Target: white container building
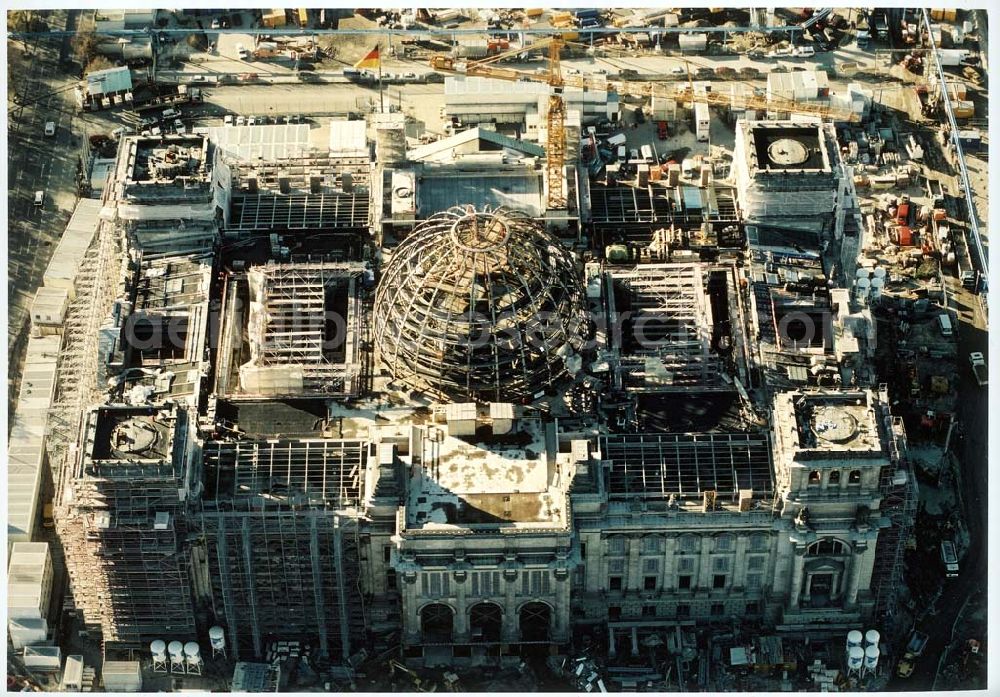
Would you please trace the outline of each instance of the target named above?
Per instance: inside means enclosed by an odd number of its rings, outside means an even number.
[[[102,670],[102,675],[105,692],[138,692],[142,690],[142,680],[139,661],[105,661]]]

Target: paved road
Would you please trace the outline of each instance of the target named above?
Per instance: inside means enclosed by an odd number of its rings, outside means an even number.
[[[961,561],[959,578],[947,582],[935,605],[937,613],[924,619],[917,628],[927,633],[930,638],[912,676],[907,680],[894,679],[886,689],[920,691],[932,689],[941,656],[951,641],[952,629],[966,600],[971,594],[984,589],[987,576],[987,532],[988,463],[986,456],[988,444],[988,390],[977,385],[967,362],[969,352],[978,351],[988,354],[988,337],[978,303],[972,295],[962,289],[953,279],[949,279],[954,298],[953,306],[959,310],[962,321],[958,342],[959,398],[958,417],[963,435],[952,445],[960,463],[962,514],[970,536],[970,544],[967,554]]]
[[[8,346],[9,354],[9,399],[16,395],[30,303],[76,202],[75,175],[81,140],[71,92],[62,91],[74,79],[60,70],[59,62],[63,41],[40,39],[29,43],[28,59],[17,68],[24,76],[20,92],[29,102],[24,108],[11,110],[8,134],[8,278],[9,300]],[[50,17],[50,26],[75,28],[77,10],[57,10]],[[51,137],[43,136],[46,121],[56,122],[56,134]],[[34,192],[44,191],[44,204],[40,207],[34,206]]]

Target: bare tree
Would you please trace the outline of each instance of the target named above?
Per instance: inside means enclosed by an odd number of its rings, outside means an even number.
[[[72,43],[76,57],[80,64],[85,66],[89,65],[98,53],[97,48],[100,42],[99,37],[92,31],[84,31],[77,34],[74,38]]]
[[[103,56],[96,56],[87,63],[84,71],[84,75],[103,70],[116,67],[109,59]]]

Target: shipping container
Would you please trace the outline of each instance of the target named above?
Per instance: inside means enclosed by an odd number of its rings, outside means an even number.
[[[710,124],[710,113],[708,104],[698,101],[695,105],[694,112],[696,136],[698,141],[704,142],[709,140]]]
[[[544,14],[544,9],[540,8],[533,8],[525,10],[525,13],[528,18],[536,19],[540,17]]]

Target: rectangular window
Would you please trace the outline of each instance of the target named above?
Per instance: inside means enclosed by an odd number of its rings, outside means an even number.
[[[678,551],[682,554],[691,554],[695,553],[699,544],[699,537],[689,534],[679,538],[678,543]]]
[[[624,556],[626,552],[626,541],[624,537],[613,537],[608,539],[608,556]]]
[[[388,591],[395,591],[397,588],[397,582],[396,571],[393,569],[389,569],[386,573],[386,587]]]
[[[585,586],[586,573],[586,568],[582,565],[578,565],[574,571],[573,585],[577,588],[581,588]]]
[[[720,573],[727,573],[730,569],[730,557],[713,557],[713,571]]]
[[[681,558],[678,562],[678,569],[679,573],[693,573],[695,566],[695,558]]]
[[[651,591],[656,590],[657,582],[657,576],[645,576],[644,579],[644,590]]]
[[[549,594],[551,589],[550,584],[550,576],[548,572],[543,570],[535,570],[531,572],[531,594],[535,596]]]
[[[389,563],[391,558],[391,546],[386,544],[383,548],[383,560],[385,563]]]
[[[746,589],[749,591],[755,591],[760,590],[762,583],[762,578],[761,574],[755,574],[748,574],[746,577]]]
[[[766,535],[762,534],[753,534],[749,540],[749,552],[765,552],[767,549],[768,540]]]
[[[690,605],[686,604],[679,604],[677,607],[677,617],[682,619],[685,618],[689,618],[691,614],[691,610]]]
[[[657,608],[655,605],[644,605],[642,609],[642,617],[655,617]]]
[[[581,558],[585,560],[587,555],[587,548],[586,543],[580,543],[580,552]]]
[[[642,539],[642,547],[641,545],[642,554],[647,555],[661,554],[663,550],[663,538],[659,536],[647,536]]]
[[[752,555],[747,557],[747,567],[749,571],[759,571],[763,570],[765,562],[765,557],[761,555]]]
[[[624,573],[624,559],[610,559],[608,565],[609,573]]]
[[[612,576],[609,580],[609,589],[612,591],[620,591],[622,588],[622,576]]]
[[[713,588],[718,589],[722,589],[726,587],[727,577],[725,574],[715,574],[713,580]]]
[[[655,574],[659,573],[659,558],[646,558],[643,562],[643,572],[649,574]]]
[[[715,617],[723,616],[725,613],[725,607],[724,603],[713,603],[711,606],[711,615]]]
[[[429,574],[424,572],[421,576],[421,595],[425,597],[429,596]]]
[[[678,577],[678,585],[679,589],[690,589],[692,584],[692,576],[688,575],[682,575]]]

